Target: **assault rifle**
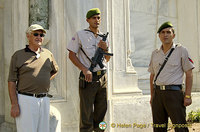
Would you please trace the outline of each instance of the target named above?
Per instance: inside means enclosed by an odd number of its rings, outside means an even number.
[[[102,64],[104,57],[104,55],[113,56],[113,53],[106,53],[102,48],[98,47],[95,53],[94,57],[92,57],[92,60],[91,65],[89,69],[92,73],[93,71],[93,70],[96,66],[98,64],[102,70],[103,66],[104,68],[103,62]],[[102,36],[102,40],[105,42],[107,38],[108,34],[108,31],[107,34],[103,34],[103,35],[98,34],[101,38]]]

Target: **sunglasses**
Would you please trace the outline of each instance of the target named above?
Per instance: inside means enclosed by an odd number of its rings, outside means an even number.
[[[39,37],[44,37],[46,35],[42,34],[35,33],[33,34],[36,38],[39,34],[41,36]]]

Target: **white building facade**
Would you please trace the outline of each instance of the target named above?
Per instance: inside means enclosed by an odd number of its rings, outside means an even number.
[[[179,42],[187,48],[194,62],[196,67],[193,71],[193,104],[187,108],[187,112],[199,108],[200,104],[198,103],[200,87],[200,70],[199,65],[200,59],[200,0],[109,0],[45,0],[48,8],[48,16],[47,29],[47,33],[44,47],[48,48],[54,55],[59,66],[60,70],[57,76],[51,83],[51,93],[55,96],[51,101],[52,114],[56,116],[62,131],[78,132],[79,120],[79,106],[78,79],[79,71],[71,62],[68,58],[68,53],[66,49],[68,43],[75,32],[88,27],[86,20],[86,14],[89,9],[96,7],[100,8],[102,15],[101,31],[105,33],[109,31],[110,52],[114,53],[114,55],[109,63],[108,75],[109,79],[108,86],[108,110],[105,120],[107,124],[107,132],[152,131],[151,122],[152,124],[151,109],[149,102],[150,98],[149,77],[147,70],[149,64],[151,53],[155,48],[159,48],[161,44],[157,35],[157,30],[162,23],[166,21],[171,21],[175,27],[176,37],[174,42]],[[14,119],[10,117],[10,102],[7,87],[7,80],[11,55],[17,50],[24,48],[26,44],[26,38],[25,31],[29,25],[30,11],[30,6],[42,2],[39,0],[0,0],[0,70],[1,74],[0,79],[0,122],[1,124],[0,131],[5,132],[16,132]]]

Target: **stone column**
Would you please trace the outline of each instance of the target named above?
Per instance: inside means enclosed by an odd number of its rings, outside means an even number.
[[[143,106],[148,106],[147,98],[143,98],[139,95],[142,95],[142,91],[138,87],[138,76],[132,64],[130,57],[131,50],[130,37],[130,15],[129,0],[112,0],[108,2],[108,26],[110,34],[110,40],[111,50],[114,54],[109,63],[109,70],[108,77],[109,75],[108,88],[108,108],[106,122],[108,125],[108,131],[111,132],[119,131],[122,129],[117,128],[117,125],[121,123],[126,123],[128,122],[133,123],[140,119],[140,115],[134,114],[134,113],[141,104],[146,104]],[[150,110],[147,107],[146,111]],[[124,131],[129,131],[129,128]],[[115,126],[111,126],[114,124]]]
[[[4,33],[3,40],[4,61],[4,85],[5,93],[4,91],[5,105],[5,122],[8,123],[14,123],[14,119],[10,117],[10,108],[11,108],[9,96],[8,91],[8,85],[7,81],[9,70],[10,61],[11,57],[15,51],[21,49],[25,47],[26,41],[26,35],[25,33],[28,26],[28,1],[20,0],[15,1],[11,0],[5,0],[4,3],[4,12],[3,21],[4,25],[3,32]]]
[[[116,0],[118,1],[111,1],[110,3],[110,7],[112,10],[112,14],[111,29],[110,29],[112,33],[112,38],[111,42],[112,48],[114,55],[112,58],[113,62],[112,61],[110,66],[112,69],[112,82],[113,88],[112,90],[113,94],[120,93],[118,94],[127,93],[141,93],[141,90],[138,89],[137,80],[138,82],[138,77],[136,71],[135,71],[130,58],[131,49],[130,40],[130,15],[129,0],[124,0],[120,1]]]
[[[3,53],[4,55],[3,46],[3,35],[4,37],[3,28],[3,14],[4,4],[4,0],[0,0],[0,63],[1,61],[0,66],[0,73],[4,73],[4,57]],[[1,124],[4,120],[4,108],[5,110],[4,103],[4,76],[1,76],[0,79],[0,122]]]
[[[200,13],[199,11],[200,5],[198,0],[191,0],[188,5],[188,3],[187,0],[177,0],[178,4],[178,27],[177,33],[178,32],[179,41],[182,45],[186,47],[195,65],[195,69],[193,71],[193,86],[192,90],[193,92],[198,91],[200,91],[200,85],[199,81],[200,77],[199,70],[199,60],[200,48],[196,48],[199,47],[199,21]],[[185,10],[184,6],[185,7],[186,7],[190,10]],[[185,32],[186,31],[188,32]]]

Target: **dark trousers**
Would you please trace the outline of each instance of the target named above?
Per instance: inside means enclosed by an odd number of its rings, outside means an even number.
[[[187,124],[186,119],[186,108],[184,105],[184,95],[182,91],[181,90],[177,91],[173,90],[164,90],[154,89],[154,93],[152,103],[152,108],[154,128],[154,132],[167,132],[168,122],[168,118],[169,116],[175,129],[175,132],[188,132]]]
[[[80,104],[80,132],[89,132],[96,131],[94,132],[99,132],[103,131],[99,129],[99,123],[103,121],[106,113],[107,107],[107,91],[106,93],[107,85],[107,75],[105,74],[101,76],[93,76],[93,81],[90,83],[88,83],[84,84],[85,85],[84,87],[82,81],[80,78],[79,82],[79,86]]]

